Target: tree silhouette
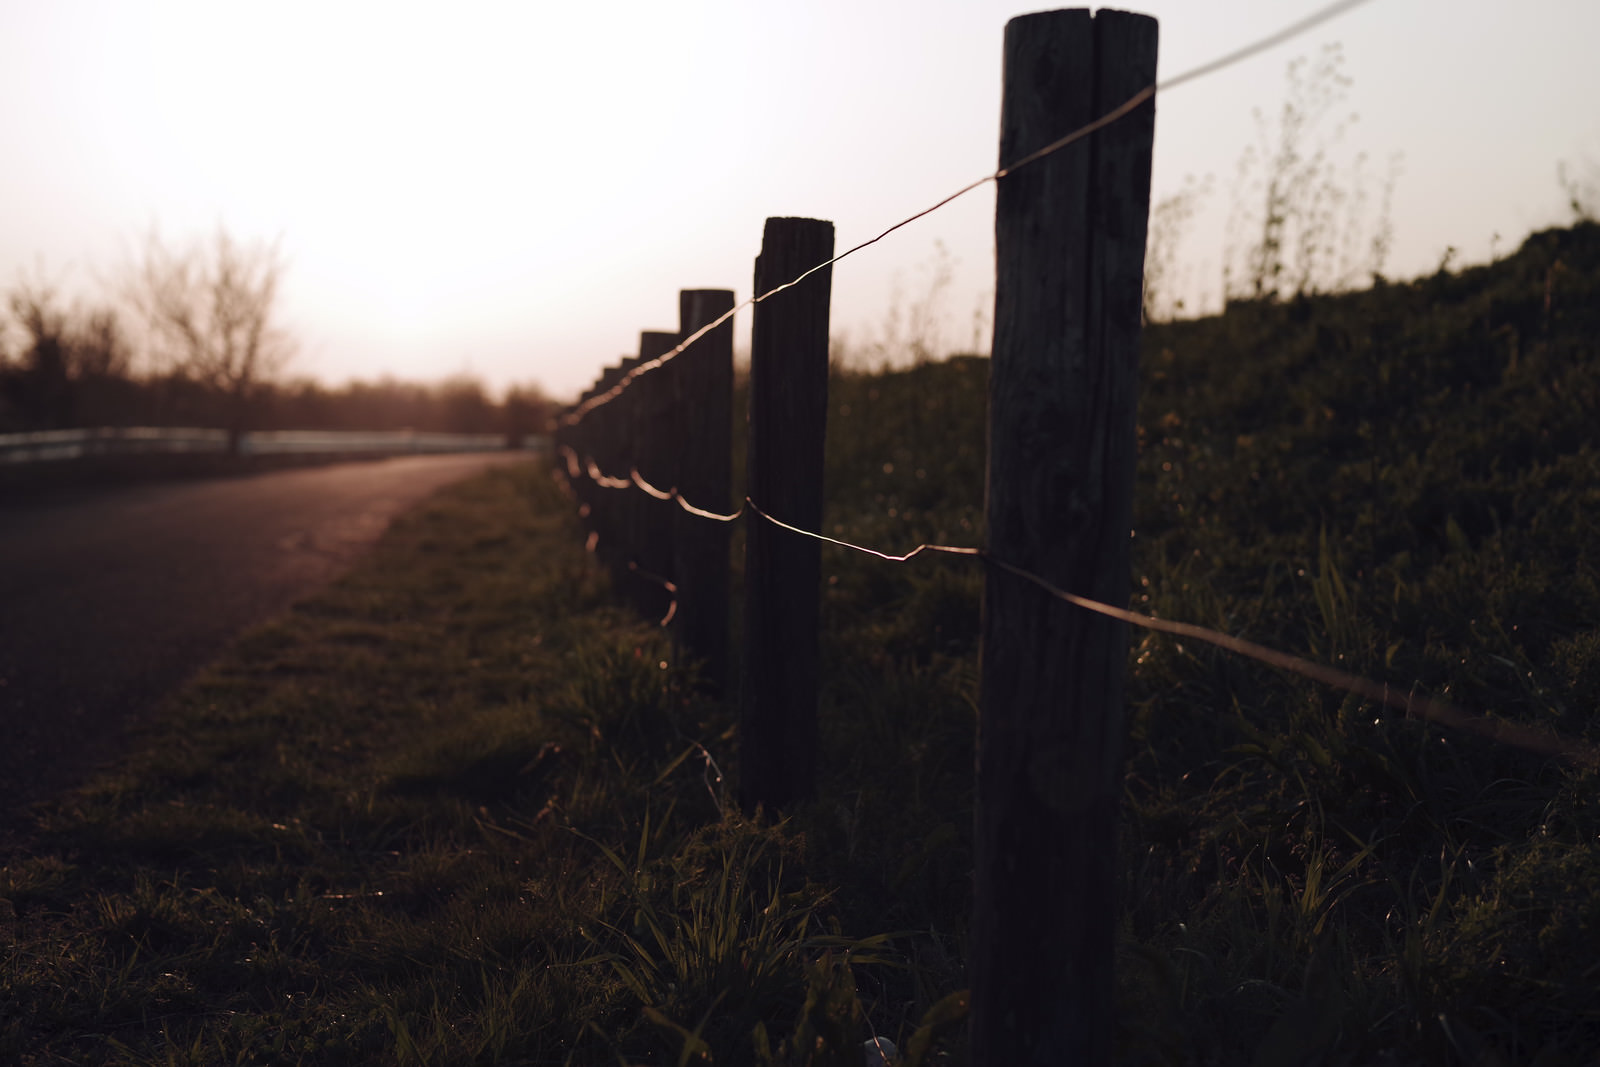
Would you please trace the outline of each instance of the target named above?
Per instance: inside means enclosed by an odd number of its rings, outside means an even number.
[[[157,359],[224,396],[230,452],[237,453],[260,387],[280,373],[293,351],[292,341],[272,322],[284,264],[278,244],[240,244],[219,226],[211,240],[175,251],[152,230],[125,286],[126,296],[145,321]]]
[[[115,311],[106,307],[60,306],[56,290],[46,282],[23,279],[5,298],[13,322],[20,328],[24,344],[14,365],[0,350],[0,428],[59,429],[88,424],[92,421],[117,422],[132,358]]]

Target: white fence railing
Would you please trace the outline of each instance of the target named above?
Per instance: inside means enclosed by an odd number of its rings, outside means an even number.
[[[216,429],[131,427],[58,430],[0,434],[0,465],[72,459],[91,456],[167,453],[224,453],[229,440],[226,431]],[[261,431],[244,433],[240,446],[243,454],[309,454],[326,453],[408,454],[493,451],[507,448],[507,437],[502,434],[459,434],[404,431]],[[546,439],[530,435],[524,439],[524,449],[542,452]]]

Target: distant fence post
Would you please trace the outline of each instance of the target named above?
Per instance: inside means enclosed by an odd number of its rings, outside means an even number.
[[[573,455],[567,459],[567,472],[579,502],[579,514],[590,533],[591,544],[597,544],[599,535],[596,512],[599,489],[589,476],[586,464],[592,452],[592,442],[595,424],[586,417],[576,422],[558,426],[559,440]],[[598,381],[579,396],[574,411],[598,393]],[[571,469],[573,462],[578,466],[577,474],[573,477]]]
[[[630,448],[627,439],[627,391],[614,400],[592,409],[584,421],[590,427],[586,441],[593,459],[605,476],[617,476],[619,466],[628,459]],[[619,566],[625,565],[629,547],[625,541],[625,520],[627,502],[613,489],[596,486],[594,503],[591,509],[594,528],[598,534],[596,553],[615,577]],[[624,357],[617,366],[605,368],[596,386],[596,395],[603,395],[615,386],[637,361],[637,357]]]
[[[676,359],[636,378],[629,391],[636,393],[632,416],[634,445],[631,464],[651,486],[666,492],[675,486],[679,465],[676,452],[679,446],[673,431],[673,379],[677,373]],[[657,621],[664,617],[673,599],[658,581],[672,579],[673,502],[659,500],[636,488],[628,491],[632,520],[630,561],[645,574],[633,576],[633,598],[642,614]],[[676,332],[644,331],[640,334],[640,363],[655,360],[676,347],[679,337]],[[630,472],[624,469],[619,476],[628,477]]]
[[[731,454],[733,363],[733,324],[731,318],[685,349],[674,361],[678,368],[673,380],[674,439],[679,442],[677,484],[684,500],[700,508],[720,513],[728,509],[731,492]],[[711,693],[725,693],[728,679],[729,549],[730,527],[725,523],[701,519],[674,505],[673,578],[678,587],[678,613],[673,633],[676,658],[693,658],[702,662],[701,681]],[[680,292],[680,335],[685,338],[734,308],[734,292],[727,290],[687,290]]]
[[[554,417],[550,435],[551,446],[550,459],[562,478],[566,480],[581,508],[585,499],[577,478],[573,477],[565,450],[576,450],[575,437],[578,428],[567,421],[574,409],[586,398],[586,394],[580,396],[575,404],[558,409]]]
[[[1109,1064],[1114,1040],[1117,823],[1122,784],[1123,692],[1127,626],[1069,605],[992,564],[987,571],[983,610],[975,824],[975,897],[971,938],[972,1054],[979,1067],[1048,1063]],[[1094,135],[998,181],[996,314],[990,386],[987,546],[992,557],[1039,575],[1063,589],[1118,606],[1128,604],[1132,477],[1135,457],[1136,370],[1154,116],[1153,101]],[[1014,17],[1006,26],[1000,163],[1004,168],[1111,110],[1155,81],[1158,26],[1153,18],[1114,11],[1069,10]]]
[[[813,794],[817,743],[817,680],[820,607],[820,544],[751,515],[746,525],[744,659],[740,727],[740,804],[748,813],[761,805],[770,814]],[[831,268],[825,268],[803,282],[756,304],[753,323],[748,419],[748,487],[751,500],[770,517],[810,531],[821,529],[823,502],[822,467],[827,400],[828,334]],[[832,222],[794,218],[768,218],[753,283],[758,296],[832,258],[834,234]]]

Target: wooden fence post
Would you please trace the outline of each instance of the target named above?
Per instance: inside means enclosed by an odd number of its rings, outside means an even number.
[[[587,418],[583,418],[565,427],[564,441],[575,455],[579,470],[577,476],[572,479],[574,489],[579,501],[579,515],[589,532],[591,547],[598,537],[595,513],[597,488],[589,476],[586,464],[592,450],[591,441],[593,427]],[[580,407],[597,393],[598,381],[581,394],[574,408]]]
[[[678,441],[673,428],[673,378],[677,374],[676,359],[635,379],[629,391],[638,391],[632,410],[633,450],[631,464],[646,482],[665,492],[676,485]],[[633,598],[642,614],[653,620],[663,619],[674,597],[661,586],[659,580],[672,580],[672,513],[677,507],[670,501],[661,501],[636,488],[628,492],[631,520],[632,563],[643,573],[632,578]],[[674,332],[644,331],[640,333],[640,363],[654,360],[675,348],[680,337]]]
[[[685,501],[704,510],[722,513],[728,508],[731,491],[731,457],[733,358],[733,324],[731,318],[685,349],[674,362],[680,366],[674,378],[675,439],[679,442],[677,484]],[[674,630],[675,657],[701,661],[700,680],[709,692],[725,693],[728,679],[728,576],[730,527],[725,523],[699,518],[674,505],[674,579],[678,587],[678,612]],[[734,292],[726,290],[685,290],[680,293],[680,335],[685,338],[734,308]]]
[[[590,454],[603,474],[610,477],[619,476],[618,470],[631,454],[626,436],[628,395],[626,391],[614,399],[591,410],[585,421],[590,427],[589,447]],[[626,542],[626,503],[614,489],[596,486],[594,503],[591,510],[598,536],[597,555],[617,580],[617,569],[625,564],[630,547]],[[637,361],[637,357],[624,357],[619,364],[604,370],[596,386],[596,395],[603,395],[615,386]]]
[[[820,603],[820,543],[751,515],[746,526],[744,660],[740,728],[740,803],[747,813],[764,806],[769,815],[813,794],[817,743],[817,680]],[[820,531],[823,501],[822,470],[827,397],[828,333],[831,268],[822,269],[805,281],[756,304],[753,323],[748,420],[748,488],[750,497],[766,515],[806,530]],[[834,229],[831,222],[794,218],[768,218],[755,268],[755,293],[762,294],[833,258]]]
[[[599,540],[609,537],[609,531],[604,530],[604,515],[603,490],[591,479],[588,464],[592,459],[598,461],[599,431],[603,416],[592,411],[573,427],[572,446],[577,453],[580,466],[580,497],[583,501],[582,514],[590,533],[589,547],[598,554]],[[603,374],[580,398],[582,403],[590,400],[602,391]]]
[[[1114,1040],[1117,822],[1121,790],[1126,625],[1070,605],[990,564],[984,594],[975,830],[975,900],[971,935],[972,1053],[976,1065],[1108,1064]],[[1062,589],[1122,607],[1128,603],[1132,479],[1136,449],[1137,356],[1154,116],[1153,101],[1099,132],[999,180],[997,198],[997,289],[990,390],[987,543],[992,557],[1039,575]],[[1004,168],[1119,105],[1156,80],[1157,24],[1153,18],[1114,11],[1069,10],[1014,17],[1006,26],[1000,163]]]
[[[587,521],[587,512],[583,510],[587,502],[586,492],[579,482],[585,481],[572,472],[568,450],[575,452],[579,449],[580,425],[566,422],[574,409],[587,399],[590,391],[586,390],[575,403],[560,410],[556,417],[551,439],[551,460],[561,477],[565,478],[577,501],[580,511],[580,517]]]

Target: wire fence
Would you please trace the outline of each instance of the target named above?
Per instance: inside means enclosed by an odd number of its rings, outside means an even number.
[[[1339,0],[1280,30],[1166,80],[1151,83],[1094,119],[983,177],[780,284],[768,287],[699,326],[681,331],[682,339],[661,354],[639,359],[600,380],[590,394],[560,416],[555,454],[569,481],[621,493],[637,493],[660,502],[670,502],[686,516],[728,525],[749,516],[795,535],[902,565],[928,554],[959,557],[1011,575],[1068,604],[1133,626],[1196,640],[1354,694],[1407,715],[1538,754],[1589,767],[1600,767],[1600,748],[1540,729],[1465,711],[1441,699],[1380,682],[1199,625],[1154,617],[1074,593],[984,548],[925,543],[899,554],[830,536],[777,518],[747,493],[736,510],[725,513],[689,500],[675,485],[667,489],[652,483],[635,464],[608,471],[602,459],[567,441],[585,420],[620,400],[645,377],[662,370],[745,309],[755,307],[825,272],[828,268],[989,182],[999,182],[1130,116],[1162,92],[1211,75],[1301,35],[1364,4],[1368,0]],[[650,578],[671,595],[663,624],[678,611],[678,587],[667,577],[650,573],[629,560],[630,572]]]
[[[1130,611],[1133,478],[1138,450],[1136,378],[1156,92],[1214,73],[1356,7],[1364,0],[1341,0],[1294,25],[1166,82],[1155,82],[1155,20],[1119,12],[1047,12],[1007,23],[1001,133],[1002,168],[835,256],[831,222],[768,218],[749,299],[738,305],[729,291],[683,291],[678,332],[642,332],[639,354],[608,370],[556,424],[554,456],[590,527],[589,548],[622,575],[640,610],[670,627],[677,658],[699,660],[714,689],[726,678],[725,641],[707,621],[728,616],[729,529],[744,521],[743,667],[739,689],[739,804],[748,815],[777,814],[816,795],[821,545],[825,544],[901,566],[938,556],[984,566],[972,838],[972,907],[966,956],[974,1062],[1111,1062],[1120,885],[1117,867],[1119,812],[1126,786],[1124,703],[1128,625],[1195,640],[1445,727],[1584,768],[1600,768],[1600,748],[1540,728],[1470,712],[1412,687],[1400,688],[1201,625]],[[822,533],[831,266],[989,181],[997,182],[995,332],[990,371],[983,547],[925,543],[898,553]],[[731,319],[753,306],[745,488],[730,512]]]
[[[732,524],[750,514],[788,532],[891,563],[908,563],[923,555],[947,555],[979,561],[1023,579],[1065,602],[1148,630],[1196,640],[1351,693],[1412,716],[1545,756],[1557,758],[1587,767],[1600,768],[1600,750],[1590,744],[1501,719],[1467,712],[1447,701],[1345,671],[1207,627],[1139,613],[1067,592],[1041,577],[1010,564],[979,547],[921,543],[906,552],[898,554],[800,528],[769,515],[746,495],[738,509],[725,515],[696,507],[675,489],[662,490],[646,482],[635,469],[626,478],[607,475],[591,460],[581,460],[569,446],[558,449],[570,478],[585,477],[603,489],[642,491],[659,500],[671,501],[691,516]],[[668,625],[675,612],[675,603],[659,623]]]

